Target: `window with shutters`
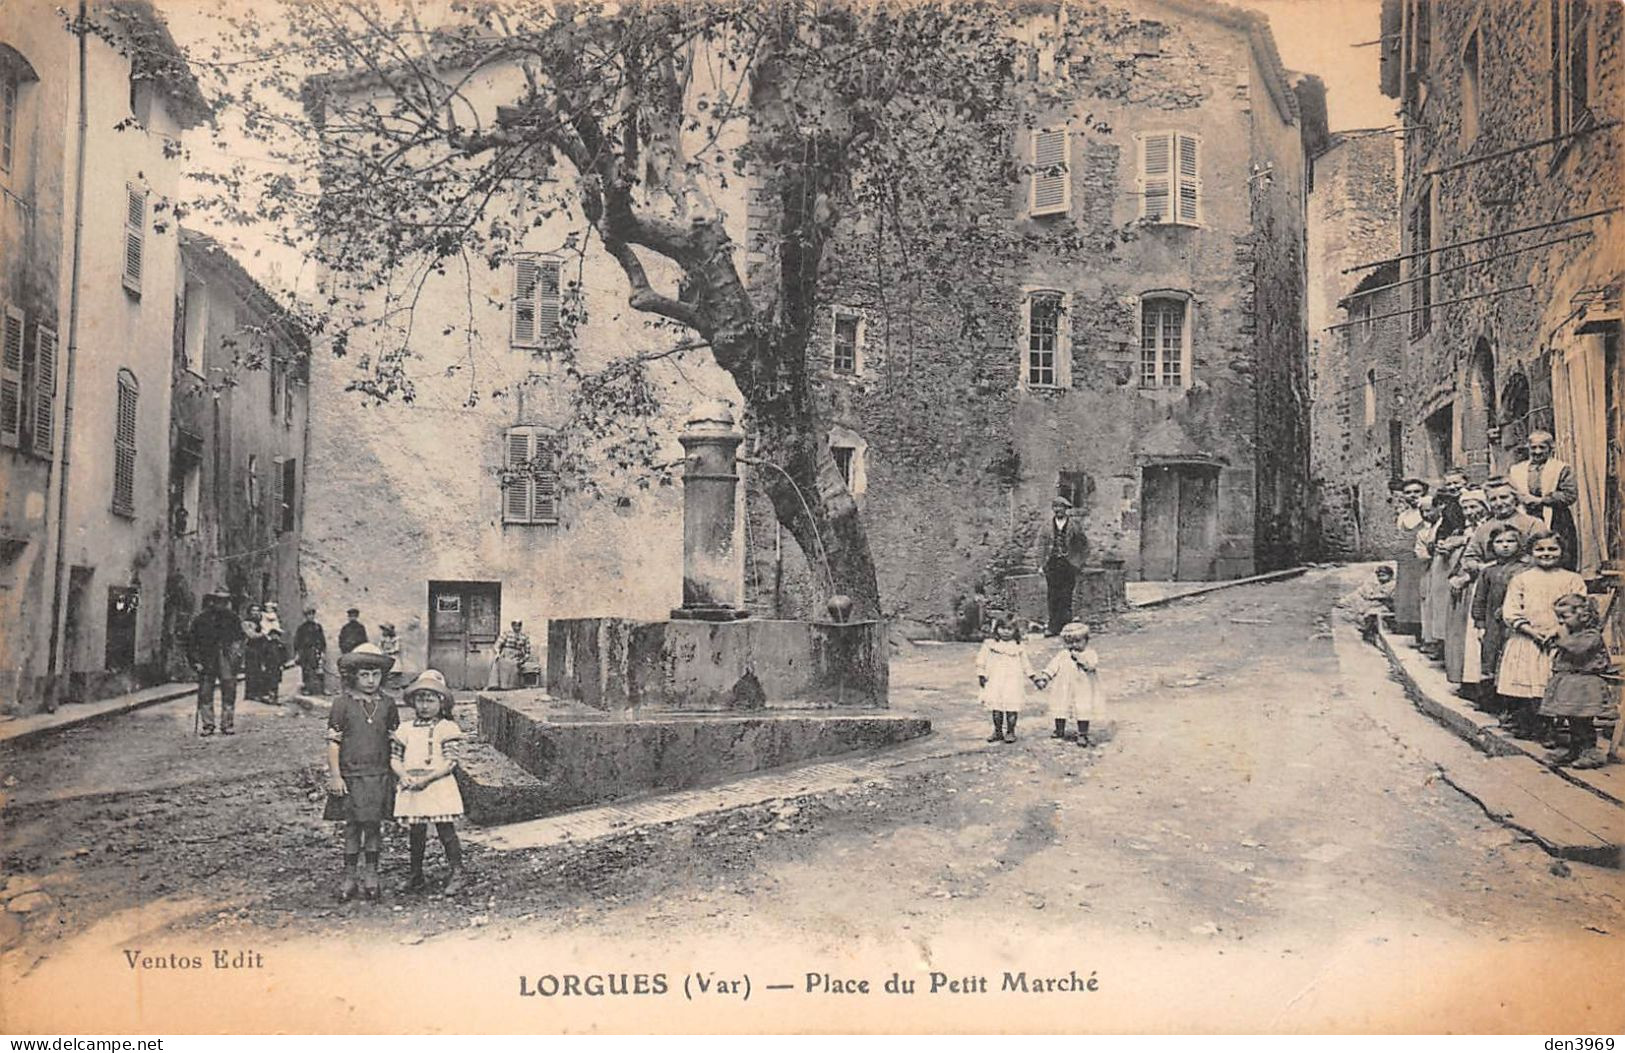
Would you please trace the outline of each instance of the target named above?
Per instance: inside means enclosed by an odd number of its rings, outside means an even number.
[[[835,307],[832,311],[832,350],[831,367],[833,372],[839,375],[856,376],[862,373],[862,356],[865,326],[862,316],[859,312],[843,307]]]
[[[8,307],[3,312],[3,359],[0,363],[0,445],[17,447],[21,444],[22,422],[25,406],[23,382],[24,364],[24,314]]]
[[[540,349],[558,338],[561,319],[561,261],[549,257],[521,256],[514,260],[511,345],[516,348]]]
[[[1021,377],[1023,386],[1031,388],[1054,388],[1068,386],[1070,378],[1070,355],[1068,335],[1068,296],[1057,290],[1036,289],[1027,291],[1025,303],[1024,334],[1024,354]]]
[[[58,342],[56,330],[40,324],[35,330],[32,393],[32,449],[37,456],[50,458],[54,447],[55,411],[58,365]]]
[[[1169,131],[1139,135],[1141,217],[1148,222],[1198,226],[1202,220],[1199,136]]]
[[[1141,298],[1141,358],[1140,387],[1145,388],[1184,388],[1190,385],[1189,298],[1164,295]]]
[[[147,192],[132,185],[127,185],[124,238],[124,249],[122,279],[125,289],[138,296],[141,292],[146,218]]]
[[[1032,173],[1029,188],[1029,214],[1034,217],[1069,213],[1071,201],[1071,188],[1069,143],[1070,137],[1067,128],[1053,129],[1036,129],[1031,132]]]
[[[1549,21],[1551,56],[1550,79],[1550,98],[1553,134],[1561,135],[1585,127],[1591,119],[1591,59],[1590,0],[1549,0]],[[1559,143],[1558,152],[1562,153],[1565,147]]]
[[[504,524],[552,525],[558,522],[559,479],[555,436],[546,429],[534,426],[516,426],[508,429],[505,435],[505,462],[501,477]]]
[[[117,382],[117,404],[114,443],[114,474],[111,501],[112,512],[130,518],[135,515],[135,475],[137,452],[137,419],[139,387],[135,376],[127,370],[120,370]]]

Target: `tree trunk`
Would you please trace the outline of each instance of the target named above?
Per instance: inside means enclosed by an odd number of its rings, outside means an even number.
[[[754,395],[741,384],[751,415],[752,458],[757,464],[757,476],[773,507],[778,522],[794,537],[827,597],[844,594],[853,600],[853,618],[880,617],[878,582],[864,526],[856,502],[848,490],[829,451],[824,424],[812,403],[812,393],[804,384],[770,395]],[[813,610],[811,617],[823,617],[823,610]]]

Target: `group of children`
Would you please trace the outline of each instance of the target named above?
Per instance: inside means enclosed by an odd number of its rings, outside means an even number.
[[[1598,609],[1579,573],[1565,568],[1563,538],[1549,529],[1526,530],[1522,524],[1489,520],[1474,524],[1470,514],[1469,525],[1480,529],[1468,543],[1482,552],[1478,565],[1468,564],[1472,573],[1453,577],[1455,603],[1466,603],[1468,656],[1475,659],[1464,673],[1449,671],[1461,694],[1486,712],[1500,714],[1502,725],[1520,738],[1542,741],[1554,750],[1550,762],[1585,769],[1602,767],[1608,760],[1598,742],[1596,721],[1616,717],[1619,689],[1608,681],[1613,664],[1601,631]],[[1373,638],[1383,596],[1392,594],[1393,571],[1379,566],[1377,584],[1361,589],[1364,634]],[[1425,638],[1419,646],[1430,654]],[[1434,656],[1450,663],[1441,651]]]
[[[1054,723],[1053,738],[1060,741],[1075,740],[1079,747],[1093,746],[1089,726],[1104,719],[1105,698],[1099,681],[1098,656],[1090,646],[1090,627],[1078,622],[1067,624],[1059,634],[1063,647],[1041,671],[1035,671],[1015,618],[999,613],[990,620],[976,663],[981,705],[992,714],[993,731],[987,742],[1015,743],[1018,718],[1025,707],[1029,685],[1048,694],[1049,713]],[[1067,734],[1068,721],[1075,723],[1075,735]]]
[[[454,823],[463,813],[463,804],[454,773],[457,767],[445,748],[463,734],[451,716],[455,697],[440,672],[428,669],[405,687],[403,698],[414,714],[410,724],[403,726],[394,699],[382,691],[383,681],[395,661],[375,644],[362,643],[337,659],[344,688],[331,709],[327,735],[328,796],[323,818],[344,823],[344,870],[337,897],[343,902],[359,895],[376,900],[382,892],[379,868],[382,823],[392,820],[408,829],[410,875],[402,891],[415,892],[427,887],[423,869],[429,827],[433,824],[449,868],[441,891],[453,895],[463,888],[462,854]]]

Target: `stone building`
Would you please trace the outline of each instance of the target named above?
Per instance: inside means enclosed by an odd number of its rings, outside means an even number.
[[[1522,456],[1525,437],[1535,428],[1555,431],[1558,456],[1575,467],[1579,485],[1580,570],[1585,574],[1616,573],[1621,553],[1622,368],[1619,349],[1622,225],[1619,213],[1623,103],[1621,5],[1577,0],[1513,0],[1480,4],[1390,0],[1383,7],[1383,35],[1394,43],[1384,56],[1381,87],[1398,102],[1406,127],[1400,209],[1406,322],[1403,437],[1406,471],[1432,476],[1456,462],[1477,478],[1503,470]]]
[[[402,666],[440,669],[453,686],[484,686],[498,635],[517,619],[540,647],[550,618],[665,618],[684,599],[680,487],[652,482],[641,460],[618,473],[585,432],[571,433],[577,378],[644,353],[669,349],[675,338],[628,305],[626,277],[596,238],[582,237],[586,219],[569,202],[543,220],[536,210],[515,221],[524,241],[499,259],[422,278],[403,266],[384,290],[357,291],[337,272],[323,278],[329,293],[340,298],[339,319],[376,317],[385,298],[410,288],[414,309],[353,330],[342,358],[320,345],[310,356],[311,400],[300,571],[304,593],[333,633],[353,605],[375,639],[381,622],[393,622],[402,641]],[[721,398],[740,403],[733,382],[703,352],[648,362],[646,392],[661,406],[650,422],[648,461],[674,464],[684,456],[676,437],[690,408]],[[520,93],[499,68],[464,88],[487,124]],[[410,353],[410,394],[372,389],[376,361],[400,349]],[[376,92],[376,83],[360,80],[321,84],[320,92]],[[524,206],[497,194],[488,213],[505,216]],[[651,260],[651,281],[675,288],[675,275]],[[584,455],[576,470],[561,451],[573,447]]]
[[[171,676],[188,678],[184,637],[200,596],[214,590],[230,592],[239,610],[249,602],[278,602],[289,643],[300,616],[299,540],[304,514],[304,472],[308,409],[308,340],[299,325],[219,244],[204,234],[181,230],[179,302],[174,330],[168,498],[168,565],[165,598],[165,659]]]
[[[1336,133],[1327,149],[1312,158],[1312,187],[1308,200],[1308,311],[1310,346],[1312,519],[1313,550],[1325,559],[1387,558],[1395,543],[1389,483],[1404,474],[1402,451],[1389,443],[1403,405],[1402,319],[1383,316],[1402,310],[1400,290],[1385,288],[1398,280],[1398,263],[1349,275],[1343,271],[1371,260],[1396,255],[1399,247],[1397,153],[1393,137],[1380,128]]]
[[[7,389],[4,441],[4,673],[5,704],[30,710],[55,699],[110,694],[161,676],[172,331],[176,296],[176,226],[167,211],[180,179],[179,135],[208,116],[207,105],[161,18],[145,0],[103,0],[84,9],[92,31],[71,33],[62,15],[47,3],[12,4],[0,13],[0,105],[4,194],[6,338],[3,382]]]
[[[831,251],[826,318],[808,354],[817,355],[836,463],[863,507],[887,615],[940,626],[976,584],[1006,582],[1030,602],[1040,521],[1059,492],[1083,510],[1094,562],[1118,561],[1131,579],[1219,579],[1243,576],[1293,563],[1303,542],[1308,488],[1308,407],[1305,303],[1305,121],[1265,19],[1231,7],[1180,0],[1139,0],[1087,11],[1106,25],[1086,64],[1059,64],[1042,51],[1027,76],[1041,80],[1055,104],[1025,115],[1009,131],[1009,153],[1028,173],[1018,181],[952,186],[940,206],[1063,246],[992,265],[970,253],[910,289],[888,288],[860,229]],[[805,567],[755,500],[747,581],[757,610],[814,610]],[[1051,4],[1032,6],[1039,26],[1073,16]]]

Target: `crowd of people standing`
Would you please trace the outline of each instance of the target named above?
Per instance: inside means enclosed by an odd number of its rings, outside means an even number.
[[[1398,490],[1400,506],[1396,521],[1401,540],[1395,559],[1392,593],[1395,631],[1414,636],[1418,648],[1441,664],[1458,693],[1484,711],[1499,714],[1502,724],[1519,737],[1543,741],[1554,749],[1553,762],[1591,769],[1607,763],[1596,737],[1596,721],[1617,718],[1618,685],[1611,678],[1611,660],[1602,635],[1597,603],[1576,571],[1578,551],[1572,508],[1579,496],[1573,470],[1553,456],[1553,436],[1537,430],[1528,437],[1529,458],[1475,489],[1460,468],[1446,471],[1436,487],[1421,479],[1404,479]]]

